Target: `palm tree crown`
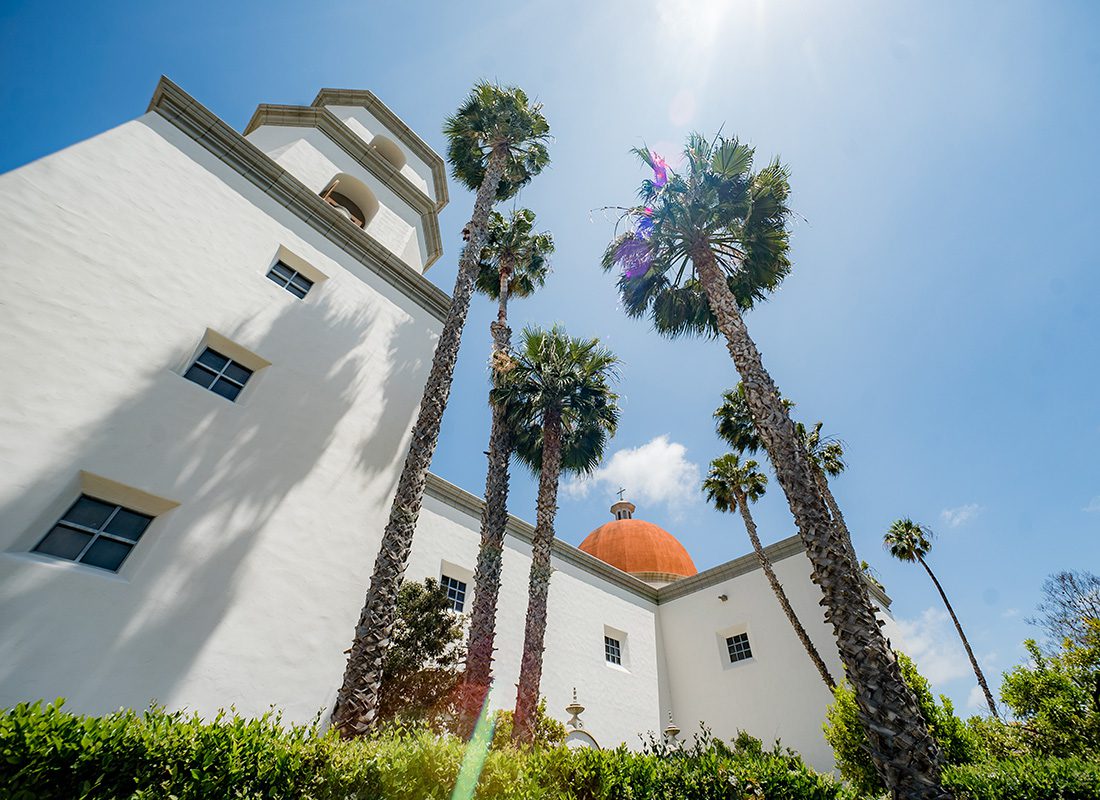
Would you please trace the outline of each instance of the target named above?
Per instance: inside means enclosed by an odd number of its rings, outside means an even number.
[[[796,429],[805,446],[811,460],[816,467],[824,474],[830,477],[835,477],[845,470],[847,465],[844,459],[844,446],[842,441],[834,437],[822,435],[821,431],[823,424],[820,420],[813,427],[808,429],[801,423],[796,423]]]
[[[755,502],[765,494],[768,477],[758,470],[758,463],[754,460],[748,460],[741,464],[738,454],[730,453],[713,460],[708,475],[703,484],[703,489],[708,499],[718,511],[731,512],[737,510],[738,496],[743,495],[748,501]]]
[[[892,523],[884,537],[884,545],[893,557],[906,562],[917,562],[923,559],[931,549],[933,536],[932,530],[923,525],[919,524],[908,518],[899,519]]]
[[[702,246],[711,249],[740,308],[748,309],[776,289],[790,271],[788,221],[789,173],[777,159],[756,173],[752,171],[754,149],[733,138],[716,137],[712,142],[692,133],[684,150],[685,172],[670,174],[660,157],[648,150],[633,151],[655,171],[655,179],[642,182],[638,205],[624,211],[634,228],[613,239],[601,261],[604,270],[622,269],[618,285],[627,313],[636,318],[648,313],[657,331],[670,337],[686,334],[717,335],[717,324],[692,263],[691,253]]]
[[[452,166],[453,177],[472,191],[482,185],[490,154],[499,148],[508,151],[505,170],[496,192],[496,200],[503,201],[513,196],[550,162],[546,144],[549,138],[549,126],[542,112],[542,104],[530,102],[525,92],[515,87],[503,87],[486,81],[476,85],[456,113],[447,118],[443,131],[448,138],[448,159]]]
[[[488,241],[481,255],[475,288],[493,300],[501,299],[502,277],[507,295],[517,297],[527,297],[543,285],[549,271],[549,257],[554,249],[553,237],[547,232],[534,232],[535,214],[528,209],[513,210],[508,218],[495,211],[490,215]]]
[[[619,415],[617,396],[610,388],[610,382],[617,377],[619,361],[598,339],[571,338],[558,325],[548,329],[525,329],[513,365],[499,386],[492,390],[491,399],[505,408],[514,435],[516,457],[536,474],[541,469],[543,424],[548,415],[560,416],[562,436],[562,470],[575,473],[589,473],[599,465],[607,442],[616,431]]]

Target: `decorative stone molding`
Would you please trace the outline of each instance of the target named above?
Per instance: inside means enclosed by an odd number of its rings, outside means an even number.
[[[441,210],[447,203],[449,199],[444,160],[407,125],[369,90],[357,90],[322,88],[311,105],[315,107],[334,106],[356,106],[364,108],[376,118],[407,147],[430,167],[432,172],[437,210]]]
[[[161,77],[147,111],[155,112],[255,185],[370,270],[381,277],[441,321],[445,319],[450,303],[448,295],[399,259],[386,248],[328,204],[246,139],[167,78]]]
[[[361,166],[381,181],[420,214],[425,233],[428,254],[425,269],[442,255],[442,243],[437,213],[441,207],[350,129],[345,123],[324,107],[260,104],[242,133],[245,137],[260,126],[279,126],[317,129],[323,133]]]

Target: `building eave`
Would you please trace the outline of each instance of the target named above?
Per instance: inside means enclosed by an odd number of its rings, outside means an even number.
[[[659,605],[759,569],[760,565],[755,553],[747,554],[694,575],[657,588],[590,555],[559,539],[555,539],[552,546],[553,555],[586,571]],[[428,494],[477,519],[481,518],[484,500],[432,473],[427,473],[426,490]],[[802,553],[806,550],[799,536],[795,535],[765,547],[765,552],[773,563]],[[526,543],[531,543],[534,533],[534,525],[509,514],[507,533]],[[892,601],[881,588],[866,579],[869,592],[888,610]]]
[[[351,130],[346,124],[325,107],[260,104],[243,131],[245,136],[261,126],[279,126],[297,128],[314,128],[320,131],[365,169],[394,191],[397,195],[421,215],[428,251],[425,269],[442,256],[442,241],[437,217],[438,207],[427,194],[413,183]]]
[[[317,107],[330,106],[358,106],[364,108],[378,119],[410,149],[428,165],[432,173],[436,199],[436,209],[441,210],[449,201],[445,163],[442,157],[438,154],[372,92],[368,90],[358,90],[322,88],[311,105]]]
[[[156,113],[255,185],[370,270],[378,275],[429,312],[440,321],[444,320],[450,305],[450,297],[418,272],[404,263],[365,231],[347,219],[245,138],[167,78],[162,76],[146,111]]]

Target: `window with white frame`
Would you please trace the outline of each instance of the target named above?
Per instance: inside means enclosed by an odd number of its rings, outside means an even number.
[[[465,582],[442,574],[441,580],[441,584],[446,591],[447,596],[452,604],[453,610],[459,613],[463,612],[464,608],[467,586]]]
[[[730,663],[734,663],[752,658],[752,653],[747,633],[740,633],[726,638],[726,642]]]
[[[622,650],[620,640],[607,635],[604,636],[605,650],[605,659],[607,663],[622,666]]]
[[[292,294],[301,299],[305,297],[313,286],[314,282],[289,266],[282,261],[277,261],[267,274],[268,278]]]
[[[252,370],[207,346],[184,374],[184,377],[231,401],[235,400],[253,374]]]
[[[117,571],[154,518],[119,505],[96,499],[87,495],[82,495],[33,549],[37,552],[111,571]]]

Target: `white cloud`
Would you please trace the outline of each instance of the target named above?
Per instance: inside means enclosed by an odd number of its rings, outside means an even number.
[[[957,528],[976,516],[981,510],[981,506],[976,503],[969,503],[953,508],[944,509],[941,513],[941,520],[947,525],[952,528]]]
[[[592,476],[566,481],[562,487],[564,493],[571,498],[586,497],[591,490],[604,491],[610,498],[620,487],[626,490],[625,498],[639,504],[664,504],[672,508],[677,508],[697,501],[700,493],[701,475],[699,466],[686,458],[686,446],[670,441],[667,435],[661,435],[638,447],[617,450]]]
[[[1095,513],[1100,512],[1100,496],[1095,496],[1091,500],[1082,510],[1089,513]]]
[[[1006,608],[1002,613],[1002,618],[1012,618],[1018,616],[1019,610],[1015,608]]]
[[[968,709],[979,710],[988,710],[985,696],[980,686],[976,684],[970,690],[967,700],[967,705]]]
[[[946,612],[931,606],[914,620],[897,619],[898,625],[902,634],[902,650],[912,657],[917,664],[919,670],[930,682],[938,687],[944,683],[965,676],[971,672],[969,661]]]

